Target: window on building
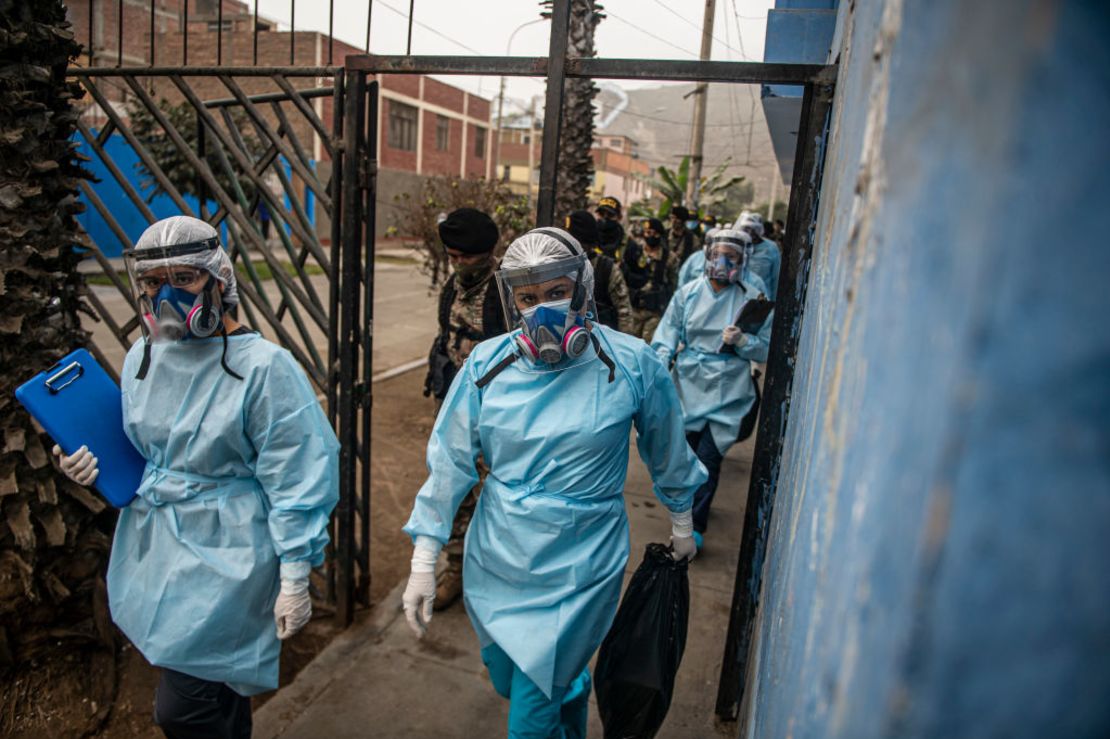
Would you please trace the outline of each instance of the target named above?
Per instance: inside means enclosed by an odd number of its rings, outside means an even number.
[[[530,135],[526,134],[523,137],[523,143],[527,145],[531,143],[531,139]]]
[[[509,182],[511,177],[511,167],[508,165],[504,165],[502,172],[502,182]]]
[[[445,151],[449,150],[450,119],[445,116],[436,114],[436,149],[440,151]]]
[[[404,151],[415,151],[416,147],[417,116],[418,112],[416,107],[390,100],[389,105],[388,130],[387,143],[389,147]]]
[[[474,150],[474,157],[485,157],[486,140],[486,129],[482,127],[475,127]]]
[[[610,146],[619,147],[623,146],[622,145],[622,140],[618,138],[612,138],[614,139],[610,139]]]
[[[208,32],[215,33],[219,30],[224,33],[232,32],[233,28],[233,24],[231,20],[223,20],[222,23],[218,21],[208,21],[207,26]]]

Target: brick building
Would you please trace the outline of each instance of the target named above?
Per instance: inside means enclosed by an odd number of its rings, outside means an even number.
[[[595,171],[594,183],[591,188],[591,196],[594,201],[604,195],[617,197],[626,207],[632,203],[651,196],[652,192],[650,187],[642,178],[650,176],[651,166],[638,158],[636,141],[626,136],[617,136],[601,134],[596,134],[592,149]]]
[[[425,176],[491,177],[490,101],[424,75],[388,75],[381,78],[378,112],[379,192],[378,233],[392,225],[393,195],[416,191]],[[232,0],[188,0],[188,37],[184,36],[186,0],[156,0],[152,59],[150,2],[123,0],[123,65],[193,66],[284,66],[315,67],[333,64],[342,65],[346,57],[363,51],[335,39],[314,31],[278,31],[275,22],[259,16],[255,33],[255,19],[247,3]],[[76,39],[92,51],[77,61],[80,65],[115,66],[120,59],[118,37],[120,5],[102,0],[70,0],[66,6]],[[330,176],[330,160],[318,134],[306,119],[286,103],[289,125],[315,165],[321,181]],[[184,76],[201,101],[233,98],[233,92],[216,78]],[[176,104],[185,101],[181,92],[166,78],[139,78],[154,98]],[[132,94],[121,80],[103,79],[99,88],[123,117]],[[234,82],[248,95],[279,91],[275,81],[265,77],[238,77]],[[332,128],[332,101],[328,95],[310,100],[326,131]],[[298,90],[331,86],[330,78],[288,78]],[[107,120],[98,106],[87,97],[86,121],[96,129]],[[270,105],[258,106],[275,130],[280,125]]]
[[[530,114],[505,116],[500,131],[500,143],[495,164],[497,177],[515,193],[532,197],[537,190],[542,144],[542,121],[534,120]]]

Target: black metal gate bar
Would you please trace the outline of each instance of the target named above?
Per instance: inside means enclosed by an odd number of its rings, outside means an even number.
[[[175,75],[168,78],[197,110],[197,113],[205,125],[201,130],[210,130],[215,137],[214,143],[218,144],[221,157],[225,152],[230,152],[243,173],[254,185],[258,194],[265,200],[272,217],[289,226],[293,233],[306,244],[314,243],[315,238],[311,228],[307,228],[296,220],[283,218],[283,209],[276,196],[272,193],[246,151],[245,145],[241,146],[233,139],[239,134],[235,126],[229,126],[227,131],[223,130],[212,115],[204,106],[199,97],[181,76]],[[324,322],[322,308],[318,315],[312,315],[318,326],[322,329]],[[271,140],[265,132],[260,132],[261,140],[270,141],[272,147],[278,148],[276,141]],[[291,201],[299,199],[291,187],[285,190]],[[239,211],[221,202],[222,206],[232,212]],[[279,229],[279,238],[285,239],[284,229]],[[263,256],[268,255],[268,250],[262,249]],[[274,168],[276,174],[280,168]],[[286,279],[284,275],[279,279]]]
[[[746,506],[732,604],[716,704],[717,717],[730,721],[737,719],[750,672],[756,666],[749,662],[753,640],[753,630],[760,598],[762,572],[778,483],[781,458],[790,408],[795,365],[814,246],[816,217],[834,79],[830,74],[824,81],[808,83],[805,87],[793,176],[787,230],[765,383]]]
[[[219,79],[240,102],[252,121],[255,127],[260,128],[264,136],[274,144],[285,157],[291,167],[312,190],[315,194],[327,208],[331,208],[331,201],[325,187],[318,179],[301,161],[294,151],[284,142],[257,108],[234,80],[227,75],[220,74]]]
[[[341,69],[336,72],[333,82],[334,90],[332,112],[333,155],[331,160],[332,172],[330,180],[333,206],[330,225],[330,263],[327,269],[329,277],[329,296],[328,357],[327,371],[328,375],[327,406],[328,417],[334,427],[336,422],[337,404],[337,381],[338,331],[339,325],[338,312],[335,308],[339,302],[338,278],[339,274],[340,246],[343,236],[342,228],[343,182],[343,160],[345,156],[342,148],[344,115],[345,71]]]
[[[835,65],[787,63],[736,62],[685,60],[611,59],[568,57],[565,61],[565,77],[574,78],[638,79],[702,82],[718,82],[734,84],[803,85],[817,79]],[[549,76],[553,60],[540,57],[507,57],[362,55],[346,57],[346,70],[382,74],[491,75],[542,77]]]
[[[148,67],[69,67],[67,74],[89,77],[163,77],[175,75],[206,77],[225,75],[236,77],[271,77],[278,74],[287,77],[333,77],[338,68],[333,66],[317,67],[252,66],[246,67],[218,66],[168,66]]]
[[[344,113],[343,182],[341,268],[339,286],[340,337],[338,350],[339,370],[338,412],[340,452],[340,499],[336,509],[336,615],[340,624],[349,624],[353,618],[355,601],[355,540],[354,513],[359,458],[358,431],[358,405],[354,387],[359,358],[360,326],[358,321],[360,292],[360,256],[363,239],[363,219],[359,177],[359,144],[365,125],[365,76],[357,74],[348,76]]]
[[[331,160],[332,172],[330,183],[333,204],[330,227],[331,234],[329,280],[329,313],[326,411],[329,421],[333,428],[337,428],[339,369],[338,365],[339,343],[339,313],[337,309],[339,302],[339,277],[341,257],[343,196],[343,126],[344,118],[345,72],[340,68],[333,79],[332,135],[335,151],[339,156],[333,155]],[[330,604],[337,601],[337,572],[335,557],[338,526],[334,516],[329,526],[331,535],[326,550],[326,599]]]
[[[357,580],[356,595],[361,603],[368,606],[371,586],[370,553],[371,548],[370,531],[372,462],[372,407],[373,393],[372,378],[373,366],[372,357],[374,330],[374,299],[376,242],[375,235],[378,158],[377,145],[378,98],[379,82],[375,80],[367,84],[367,107],[364,152],[358,157],[364,168],[359,177],[364,194],[363,210],[366,248],[364,259],[364,311],[362,323],[362,370],[359,391],[362,426],[360,497],[356,502],[357,509],[359,545],[357,549],[359,572]]]
[[[545,120],[541,153],[541,167],[537,200],[537,226],[550,226],[554,221],[555,191],[565,88],[564,71],[567,59],[567,42],[569,30],[570,6],[569,2],[552,2],[551,31],[549,53],[550,60],[546,85]]]

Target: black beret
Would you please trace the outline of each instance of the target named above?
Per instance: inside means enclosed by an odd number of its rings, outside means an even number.
[[[685,207],[680,205],[678,206],[674,206],[671,211],[671,216],[684,221],[690,219],[690,211]]]
[[[624,230],[618,221],[604,220],[597,223],[598,239],[598,243],[603,246],[620,244],[624,238]]]
[[[647,218],[647,226],[651,228],[658,233],[661,234],[664,232],[664,227],[662,223],[659,219],[655,218]]]
[[[596,247],[600,242],[597,222],[594,216],[586,211],[578,210],[572,212],[565,218],[564,225],[566,231],[576,238],[584,248]]]
[[[497,245],[499,238],[499,232],[495,223],[487,214],[472,208],[460,208],[450,213],[444,221],[440,223],[438,229],[440,238],[444,246],[468,254],[479,254],[492,251]]]

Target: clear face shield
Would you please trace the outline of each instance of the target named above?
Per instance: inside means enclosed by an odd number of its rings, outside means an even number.
[[[149,342],[178,341],[189,337],[204,338],[215,334],[222,323],[222,302],[217,280],[208,270],[198,266],[210,261],[211,252],[221,248],[218,236],[203,240],[166,246],[125,250],[124,258],[142,330]]]
[[[752,248],[750,238],[742,232],[730,231],[720,231],[706,239],[705,250],[705,274],[710,279],[725,283],[740,284]]]
[[[496,272],[497,283],[508,331],[521,330],[514,338],[518,349],[525,358],[554,369],[564,369],[564,360],[575,360],[584,356],[591,342],[587,321],[596,318],[596,307],[588,278],[591,270],[586,254],[579,254],[533,266],[501,269]]]

